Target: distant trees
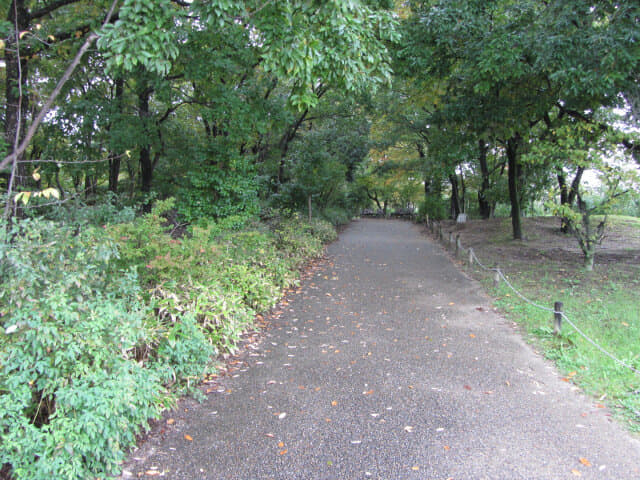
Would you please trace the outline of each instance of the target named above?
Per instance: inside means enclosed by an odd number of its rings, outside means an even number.
[[[603,108],[625,106],[625,92],[636,91],[639,58],[636,54],[638,7],[634,4],[603,1],[591,2],[581,0],[540,2],[523,0],[516,2],[497,1],[453,0],[453,1],[408,1],[402,46],[398,53],[399,71],[414,84],[439,93],[429,107],[414,104],[415,115],[423,118],[419,137],[437,130],[446,131],[451,141],[427,144],[425,161],[435,163],[462,142],[478,145],[475,154],[455,155],[459,164],[477,165],[481,176],[478,200],[482,216],[486,216],[488,209],[486,193],[491,183],[491,171],[486,162],[486,154],[497,153],[505,159],[500,169],[508,174],[508,190],[514,238],[521,239],[523,235],[520,219],[523,206],[535,193],[531,183],[540,184],[535,178],[539,169],[527,161],[532,146],[539,140],[552,136],[555,128],[571,119],[583,123],[594,123],[594,113]],[[638,143],[626,138],[619,141],[630,150]],[[604,122],[601,128],[615,130],[615,125]],[[569,164],[570,152],[566,152],[565,161]]]
[[[121,188],[120,180],[127,181],[127,190],[149,196],[150,192],[183,194],[183,210],[188,214],[226,215],[242,204],[249,206],[260,188],[255,179],[268,170],[275,185],[280,180],[268,166],[273,162],[282,165],[292,139],[298,135],[300,126],[328,89],[347,95],[389,80],[391,74],[387,43],[397,37],[389,2],[310,2],[298,1],[274,2],[184,2],[173,0],[121,0],[90,2],[83,0],[41,1],[13,0],[0,8],[0,14],[8,20],[0,25],[5,59],[3,100],[4,152],[0,165],[6,183],[20,190],[37,190],[30,174],[41,165],[41,182],[69,194],[91,192],[101,183],[114,192]],[[57,81],[65,78],[53,107],[35,136],[17,150]],[[63,75],[83,41],[91,48],[81,57],[73,75]]]

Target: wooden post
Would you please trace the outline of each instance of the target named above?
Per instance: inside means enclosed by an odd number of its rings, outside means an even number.
[[[463,250],[460,238],[460,234],[457,234],[455,238],[455,243],[456,245],[455,250],[455,254],[457,258],[463,251]]]
[[[495,272],[494,277],[494,287],[496,288],[499,286],[500,282],[500,272],[498,268]]]
[[[554,329],[553,333],[556,335],[560,334],[562,326],[563,303],[564,302],[554,302]]]
[[[440,223],[438,227],[439,231],[439,238],[442,243],[443,240],[443,235],[442,226]]]
[[[449,244],[453,243],[453,232],[449,232]]]
[[[468,253],[468,262],[470,268],[473,264],[473,250],[470,246]]]
[[[308,211],[309,223],[311,223],[312,219],[312,196],[310,195],[308,195]]]

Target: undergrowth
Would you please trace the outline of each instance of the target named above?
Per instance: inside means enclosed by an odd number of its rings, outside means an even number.
[[[0,225],[0,466],[8,463],[14,479],[31,480],[103,478],[116,472],[127,450],[133,445],[137,434],[182,394],[203,395],[197,387],[217,353],[234,350],[243,332],[251,328],[255,314],[273,307],[284,289],[297,282],[300,265],[307,259],[322,254],[324,243],[336,237],[332,227],[322,222],[307,223],[295,215],[273,215],[267,225],[251,217],[230,218],[219,222],[201,221],[180,238],[170,237],[163,213],[173,210],[173,200],[158,202],[151,213],[140,217],[103,207],[99,212],[81,211],[54,220],[26,219],[12,226]]]

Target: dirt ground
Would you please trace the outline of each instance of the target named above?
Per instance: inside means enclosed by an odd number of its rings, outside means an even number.
[[[497,218],[485,220],[470,220],[463,224],[457,224],[451,220],[443,222],[443,231],[446,240],[450,231],[460,235],[461,242],[464,248],[471,247],[482,262],[508,270],[515,269],[524,264],[543,263],[557,273],[569,275],[582,269],[583,256],[576,239],[572,236],[561,233],[559,219],[552,217],[523,218],[523,231],[525,239],[521,241],[512,240],[511,222],[509,218]],[[635,277],[640,271],[640,227],[631,220],[617,218],[608,222],[605,239],[596,252],[594,271],[606,274],[616,271],[626,277]]]

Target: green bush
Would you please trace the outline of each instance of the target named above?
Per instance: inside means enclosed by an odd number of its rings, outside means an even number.
[[[335,207],[329,207],[322,210],[321,215],[325,219],[333,225],[337,226],[344,225],[348,224],[351,220],[352,216],[350,212],[343,208]]]
[[[103,229],[75,227],[28,219],[7,233],[6,226],[0,226],[1,323],[0,338],[0,464],[9,463],[17,479],[84,479],[116,472],[125,452],[135,441],[136,434],[176,398],[165,386],[176,385],[173,391],[185,391],[181,386],[193,387],[202,376],[214,349],[189,315],[182,315],[173,322],[165,322],[143,301],[142,292],[135,270],[121,270],[115,261],[118,253],[115,243],[103,235]]]
[[[136,433],[164,408],[169,400],[157,375],[136,361],[138,346],[152,342],[153,333],[147,320],[147,309],[140,301],[138,281],[134,272],[115,272],[111,261],[117,253],[113,242],[97,240],[97,232],[90,230],[76,234],[72,230],[49,222],[25,221],[0,240],[2,325],[0,342],[0,463],[10,463],[17,478],[39,479],[62,478],[77,479],[103,475],[114,470],[123,457],[123,451],[134,442]]]
[[[442,220],[448,218],[449,214],[448,209],[448,203],[445,199],[433,196],[429,196],[420,203],[418,210],[418,220],[423,221],[428,217],[434,220]]]
[[[274,306],[283,289],[297,282],[299,267],[306,258],[322,254],[324,242],[335,238],[335,231],[327,222],[316,220],[310,224],[299,217],[275,214],[268,226],[245,216],[195,225],[185,237],[178,239],[167,234],[163,213],[174,208],[172,200],[157,203],[151,213],[128,222],[112,223],[97,227],[89,225],[85,215],[80,225],[67,218],[62,222],[26,219],[10,229],[0,224],[0,465],[10,463],[14,477],[22,480],[95,478],[115,473],[126,452],[150,418],[156,417],[182,393],[200,394],[197,388],[215,353],[235,350],[241,334],[251,327],[256,313]],[[101,211],[115,220],[119,216],[108,208]]]

